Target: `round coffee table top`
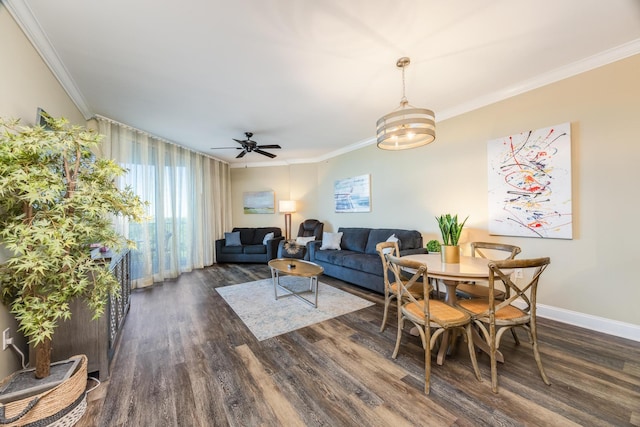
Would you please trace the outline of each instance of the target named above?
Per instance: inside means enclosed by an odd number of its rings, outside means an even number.
[[[309,277],[317,276],[323,273],[324,268],[314,263],[307,261],[289,258],[279,258],[268,261],[269,267],[283,273],[296,276]]]

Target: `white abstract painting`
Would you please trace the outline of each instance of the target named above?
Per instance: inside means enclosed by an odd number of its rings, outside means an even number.
[[[489,233],[496,235],[568,239],[572,239],[571,150],[570,122],[550,127],[528,131],[488,141],[488,175]]]

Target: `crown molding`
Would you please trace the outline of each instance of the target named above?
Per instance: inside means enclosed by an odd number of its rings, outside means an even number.
[[[89,120],[93,115],[86,101],[55,50],[33,14],[32,10],[24,0],[1,0],[7,9],[51,71],[60,84],[83,115],[85,120]]]
[[[600,67],[640,53],[640,38],[618,46],[540,75],[534,78],[475,99],[468,102],[440,112],[437,115],[439,121],[443,121],[521,94]],[[367,146],[376,143],[376,137],[372,137],[341,148],[314,159],[299,160],[298,163],[318,163]],[[242,167],[254,167],[253,164]]]
[[[286,166],[294,164],[313,164],[322,162],[346,153],[363,148],[376,142],[376,138],[372,137],[361,141],[341,148],[324,155],[312,158],[296,159],[292,159],[280,161],[268,162],[238,163],[231,163],[229,167],[234,168],[262,167],[271,166]]]
[[[623,59],[640,53],[640,38],[629,42],[561,67],[542,74],[530,79],[483,96],[443,111],[439,112],[438,117],[440,121],[445,120],[495,103],[530,91],[586,72]]]
[[[572,63],[540,75],[534,78],[483,96],[438,113],[438,121],[446,120],[478,109],[559,81],[629,57],[640,53],[640,38]],[[376,143],[376,137],[371,137],[315,158],[290,160],[273,163],[264,162],[256,163],[231,164],[231,168],[279,166],[284,166],[292,164],[309,163],[319,163],[368,146]]]
[[[438,120],[442,121],[527,92],[588,71],[640,53],[640,38],[618,46],[540,75],[520,83],[486,95],[460,105],[438,112]],[[88,121],[93,115],[88,104],[37,21],[28,5],[22,0],[0,0],[5,5],[12,16],[85,118]],[[280,166],[293,164],[318,163],[365,147],[375,143],[377,139],[373,136],[315,158],[297,159],[285,161],[244,163],[230,163],[231,168]]]

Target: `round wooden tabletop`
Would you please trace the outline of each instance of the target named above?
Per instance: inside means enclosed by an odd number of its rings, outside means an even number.
[[[324,271],[323,267],[311,262],[302,260],[285,258],[279,258],[268,261],[269,267],[283,273],[295,276],[306,277],[311,277],[320,275]]]
[[[427,254],[418,254],[408,255],[402,258],[411,259],[423,263],[427,265],[427,273],[429,277],[453,280],[466,280],[483,279],[487,280],[489,276],[489,271],[488,264],[490,260],[484,258],[467,256],[460,256],[460,263],[456,264],[441,263],[441,253],[431,253]]]

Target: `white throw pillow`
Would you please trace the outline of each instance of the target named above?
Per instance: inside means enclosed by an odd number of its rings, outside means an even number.
[[[266,234],[263,239],[263,245],[267,245],[268,240],[270,240],[274,238],[274,232],[270,232]]]
[[[326,250],[330,249],[337,250],[341,250],[340,244],[343,232],[333,233],[323,232],[322,244],[319,250]]]
[[[308,237],[297,237],[295,243],[298,245],[302,246],[306,246],[307,243],[315,240],[315,236],[310,236]]]
[[[396,234],[392,234],[386,241],[387,242],[395,242],[399,244],[399,239],[394,235]],[[383,254],[387,254],[391,252],[392,250],[392,248],[384,248],[383,250]]]

